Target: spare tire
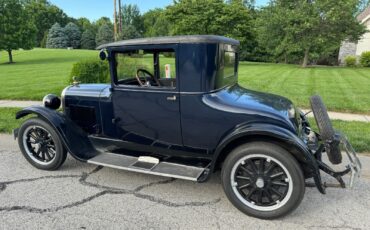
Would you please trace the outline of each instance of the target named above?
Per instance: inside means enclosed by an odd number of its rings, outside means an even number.
[[[323,102],[321,97],[317,95],[313,95],[310,99],[311,108],[315,118],[321,137],[324,142],[328,156],[330,162],[334,164],[340,164],[342,161],[342,157],[339,145],[339,143],[334,141],[335,133],[332,124],[328,115],[326,107]]]

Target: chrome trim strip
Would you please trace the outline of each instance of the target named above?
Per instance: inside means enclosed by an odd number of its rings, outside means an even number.
[[[66,94],[66,96],[72,96],[89,97],[100,97],[100,93],[102,92],[98,92],[94,91],[95,92],[87,91],[68,91]]]
[[[71,85],[66,87],[65,87],[62,92],[61,95],[62,109],[63,111],[65,107],[65,98],[67,90],[73,85]]]

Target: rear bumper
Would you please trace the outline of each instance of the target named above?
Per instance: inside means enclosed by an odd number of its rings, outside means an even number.
[[[338,166],[343,167],[344,165],[345,169],[340,171],[334,169],[325,163],[322,159],[322,153],[326,151],[327,144],[321,144],[317,151],[315,153],[318,165],[320,170],[329,175],[337,180],[338,184],[328,183],[325,182],[320,185],[315,186],[320,186],[324,191],[326,187],[353,188],[356,180],[360,177],[361,173],[362,166],[359,158],[358,157],[356,152],[348,140],[346,136],[340,133],[336,133],[332,140],[329,145],[338,145],[340,152],[337,154],[342,154],[345,163]],[[348,179],[344,179],[344,175],[345,176],[349,175]]]
[[[342,146],[341,150],[342,149],[348,157],[349,163],[346,167],[350,169],[350,178],[348,184],[350,188],[352,188],[354,184],[356,179],[360,177],[362,168],[362,165],[358,157],[356,152],[350,143],[345,135],[341,134],[339,134],[340,136],[340,143]]]

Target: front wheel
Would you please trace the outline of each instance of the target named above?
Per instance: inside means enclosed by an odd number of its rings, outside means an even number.
[[[67,157],[67,153],[60,138],[58,134],[50,124],[39,118],[32,118],[25,121],[21,126],[19,130],[18,137],[18,142],[20,149],[26,160],[30,163],[35,167],[39,169],[46,170],[56,170],[63,164]]]
[[[259,218],[266,219],[274,219],[285,215],[297,208],[303,198],[305,191],[305,180],[300,166],[293,156],[284,149],[279,146],[270,143],[260,142],[253,142],[239,146],[232,151],[226,159],[222,168],[222,183],[225,193],[230,201],[241,211],[248,215]]]

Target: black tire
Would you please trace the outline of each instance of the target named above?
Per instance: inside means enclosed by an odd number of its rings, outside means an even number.
[[[310,102],[313,114],[314,114],[315,120],[319,130],[321,137],[324,142],[329,141],[334,137],[335,133],[330,119],[328,115],[326,107],[323,102],[321,97],[317,95],[310,97]],[[342,161],[342,157],[339,145],[331,145],[326,151],[330,162],[334,164],[340,164]]]
[[[221,176],[223,188],[226,195],[234,206],[247,215],[263,219],[274,219],[286,215],[296,209],[302,201],[305,191],[305,179],[301,167],[293,156],[284,149],[277,145],[264,142],[251,142],[237,147],[228,155],[223,165]],[[275,204],[267,206],[268,210],[260,210],[263,205],[251,207],[247,203],[249,202],[246,198],[243,202],[243,195],[237,191],[236,187],[240,184],[235,185],[231,184],[236,182],[231,178],[238,174],[233,174],[233,169],[241,167],[249,167],[242,164],[238,166],[239,162],[247,157],[252,157],[254,156],[264,156],[271,161],[266,161],[269,168],[271,163],[268,162],[280,162],[285,168],[289,175],[285,179],[290,178],[287,183],[289,192],[285,192],[285,197],[281,200],[274,200]],[[268,189],[268,186],[273,186],[272,183],[264,179],[266,184],[258,188],[252,188],[248,190],[248,194],[253,194],[250,190],[257,191]],[[249,184],[253,184],[254,187],[258,186],[256,180],[252,180]],[[252,201],[252,206],[255,205]],[[276,165],[280,167],[279,164]]]
[[[58,134],[50,124],[43,120],[39,118],[30,118],[24,122],[21,126],[19,130],[18,137],[18,143],[21,151],[23,155],[30,164],[39,169],[52,171],[53,170],[57,170],[65,161],[67,156],[67,152]],[[43,150],[37,154],[34,146],[42,146],[37,144],[33,145],[27,141],[32,140],[27,138],[29,132],[34,132],[35,129],[38,129],[38,132],[43,132],[39,136],[37,136],[40,140],[44,138],[45,146],[52,146],[53,155],[48,149],[52,147],[46,147],[45,154]],[[52,158],[50,157],[48,163],[45,157],[46,151],[48,152],[46,156],[53,156]],[[44,156],[43,160],[41,156]],[[48,137],[50,139],[45,139]],[[24,140],[25,137],[27,140]],[[38,135],[40,134],[36,132]]]

